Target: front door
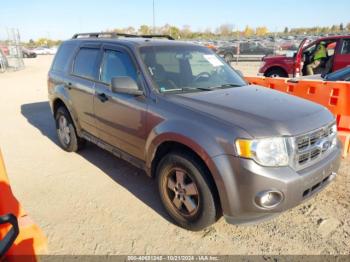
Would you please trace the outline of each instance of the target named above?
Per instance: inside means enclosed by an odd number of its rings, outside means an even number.
[[[103,57],[100,70],[99,82],[95,84],[94,108],[96,123],[98,129],[99,137],[106,142],[135,157],[144,161],[144,151],[146,139],[146,126],[147,100],[145,96],[136,96],[128,94],[114,93],[111,90],[111,81],[113,77],[127,76],[139,83],[139,77],[139,73],[131,56],[127,50],[121,47],[107,46],[103,46]],[[141,90],[141,85],[139,84]]]

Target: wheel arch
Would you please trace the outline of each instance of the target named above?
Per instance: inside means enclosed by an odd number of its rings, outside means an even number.
[[[287,71],[283,66],[278,65],[274,65],[270,67],[264,72],[264,76],[265,76],[269,75],[267,74],[274,70],[278,70],[284,73],[286,77],[288,76],[288,72]]]
[[[218,188],[218,183],[217,179],[221,178],[215,178],[214,172],[211,167],[214,164],[209,156],[205,151],[200,149],[198,146],[192,147],[196,142],[190,142],[187,144],[182,141],[176,141],[176,138],[171,140],[166,140],[161,142],[155,149],[152,156],[152,160],[150,164],[150,176],[155,177],[158,165],[164,156],[172,152],[177,152],[191,157],[198,163],[202,166],[205,171],[205,177],[209,182],[215,197],[218,206],[220,210],[219,212],[221,215],[221,199]]]
[[[63,97],[56,97],[52,102],[52,111],[54,118],[58,109],[58,108],[62,106],[66,108],[74,124],[76,130],[79,135],[81,130],[81,129],[76,117],[75,116],[72,110],[68,104],[69,103],[66,103],[64,99],[61,98]]]

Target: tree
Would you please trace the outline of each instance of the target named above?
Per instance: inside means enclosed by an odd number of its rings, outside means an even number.
[[[152,30],[149,26],[145,25],[141,25],[139,29],[138,28],[138,33],[144,35],[146,35],[151,34]]]
[[[135,28],[131,26],[128,27],[124,29],[125,33],[130,34],[135,34],[136,32]]]
[[[113,31],[111,32],[120,33],[125,33],[125,29],[121,28],[116,28],[110,31]]]
[[[168,34],[174,38],[176,39],[180,38],[180,29],[175,26],[170,26]]]
[[[191,29],[189,25],[184,25],[180,32],[182,38],[190,38],[192,37],[192,33]]]
[[[339,30],[342,31],[344,31],[344,26],[342,22],[339,26]]]
[[[244,32],[244,36],[246,37],[250,37],[254,34],[254,30],[247,25],[245,28]]]
[[[350,30],[350,24],[349,22],[346,26],[346,28],[349,32]]]
[[[288,34],[289,32],[289,28],[287,27],[285,27],[284,32],[284,34]]]
[[[263,26],[265,27],[257,27],[256,30],[256,35],[259,36],[266,36],[268,32],[268,31],[267,27]]]
[[[170,25],[169,24],[165,24],[165,25],[161,27],[159,31],[160,31],[161,34],[166,34],[164,35],[169,34],[170,29]]]
[[[332,25],[331,30],[331,32],[338,32],[339,31],[339,27],[336,25]]]
[[[222,36],[227,36],[231,35],[231,34],[233,30],[233,25],[229,24],[223,24],[222,26],[221,24],[217,30],[218,34],[220,34]]]

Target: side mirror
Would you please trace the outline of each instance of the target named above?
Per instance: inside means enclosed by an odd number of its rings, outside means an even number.
[[[111,83],[111,91],[115,93],[120,93],[133,95],[138,96],[143,95],[143,91],[142,91],[139,89],[137,84],[136,81],[131,78],[127,76],[122,76],[120,77],[116,77],[112,78]]]

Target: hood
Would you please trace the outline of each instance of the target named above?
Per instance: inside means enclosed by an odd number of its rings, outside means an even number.
[[[313,130],[335,121],[333,115],[324,107],[315,103],[300,98],[259,86],[244,86],[241,87],[204,92],[188,93],[168,96],[172,101],[182,106],[225,122],[234,127],[238,127],[243,129],[252,136],[256,138],[262,137],[279,136],[293,136],[302,134]]]

